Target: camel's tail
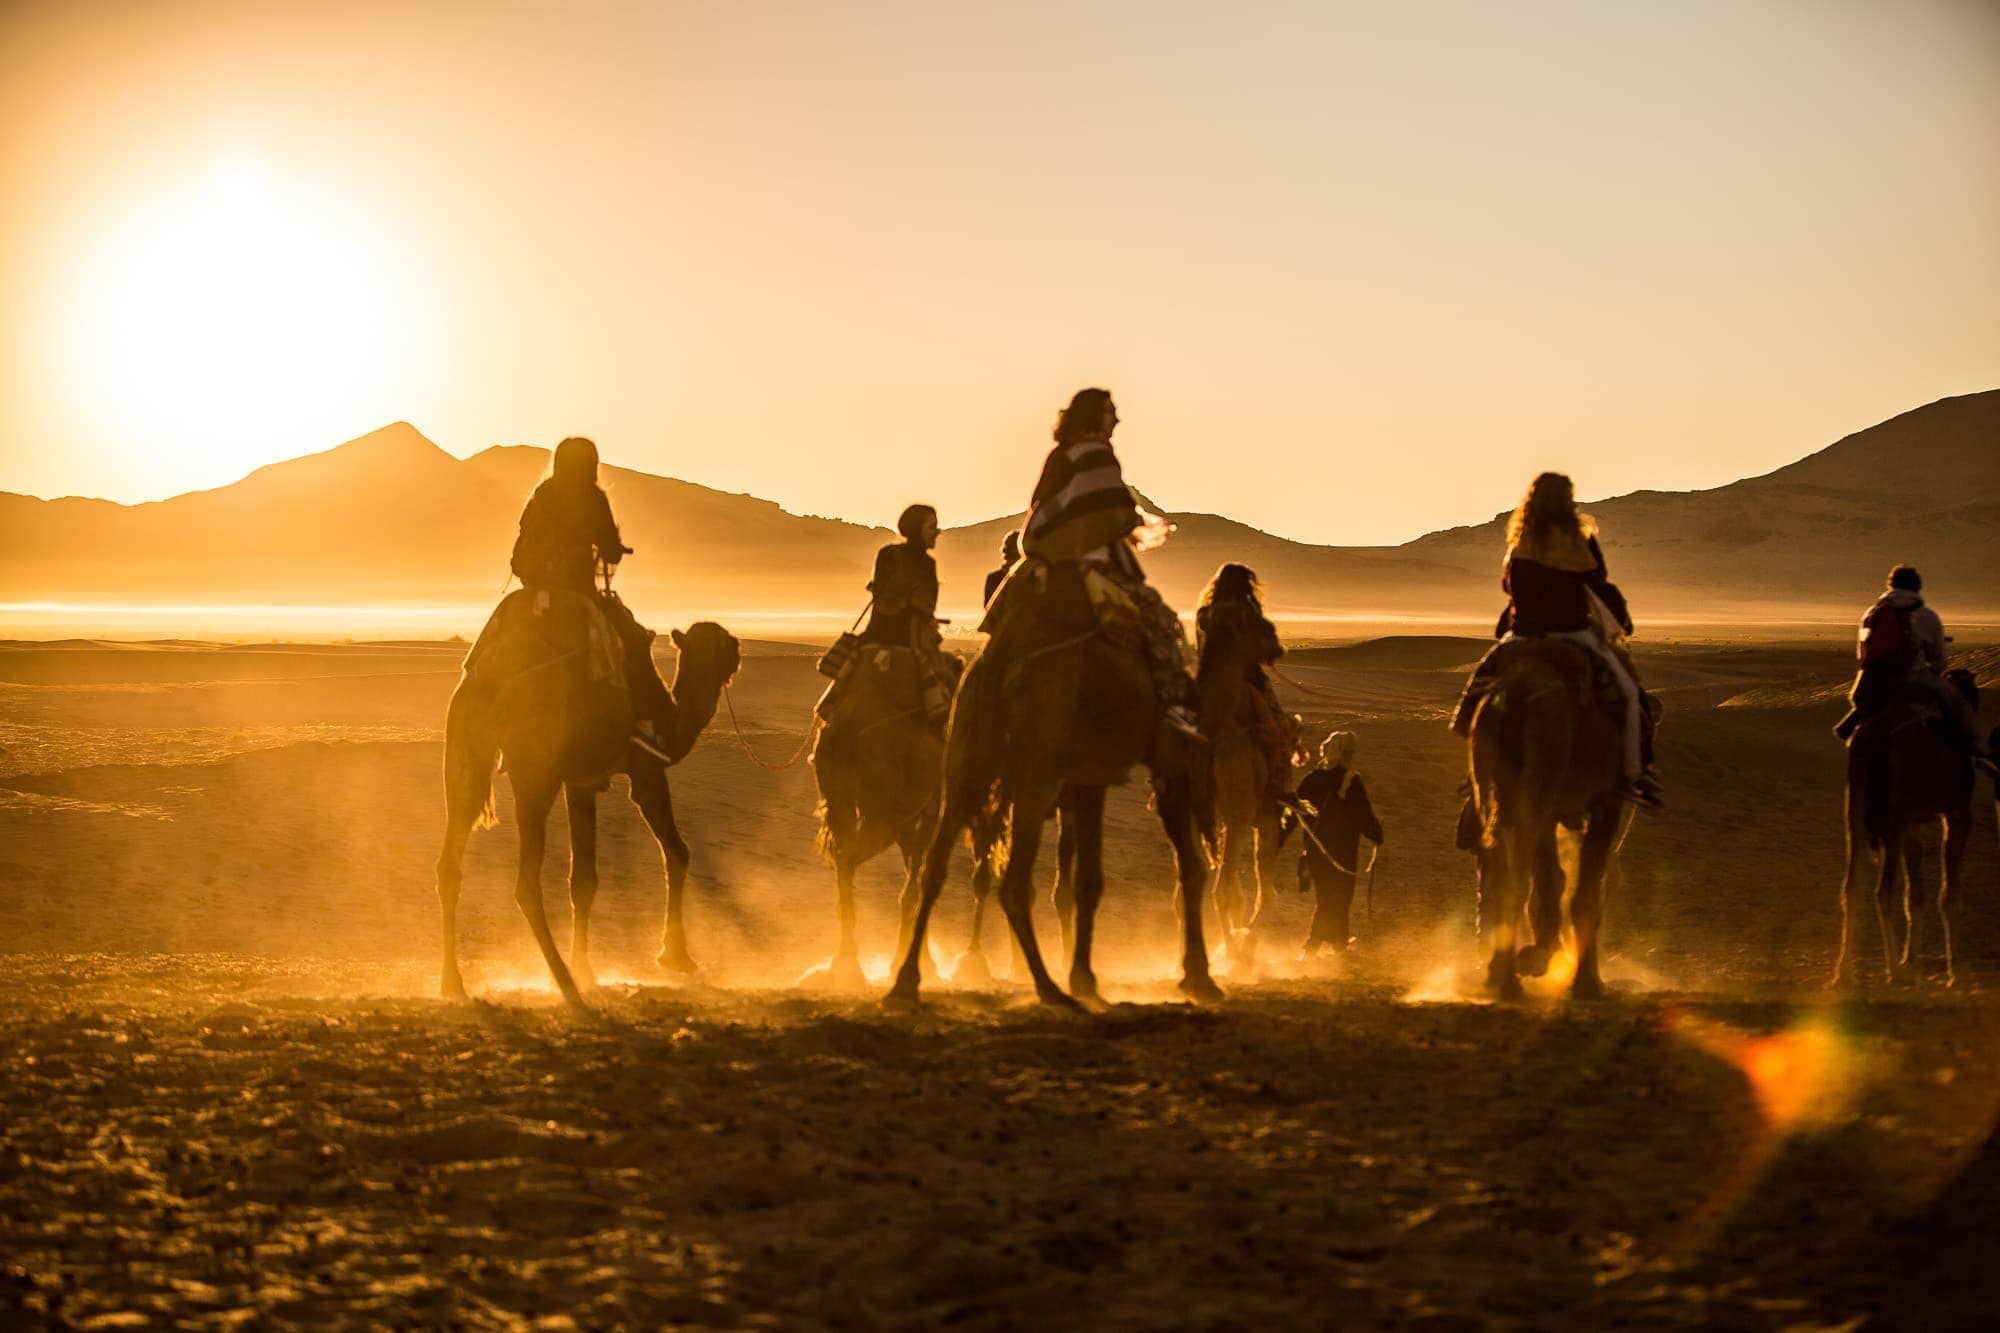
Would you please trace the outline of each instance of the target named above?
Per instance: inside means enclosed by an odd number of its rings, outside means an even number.
[[[497,822],[492,779],[500,749],[497,732],[483,712],[483,701],[462,681],[449,703],[446,725],[444,767],[444,782],[448,813],[455,818],[468,817],[473,828],[489,828]]]

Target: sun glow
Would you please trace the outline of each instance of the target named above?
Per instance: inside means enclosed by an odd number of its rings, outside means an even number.
[[[225,483],[260,464],[402,415],[403,371],[412,344],[411,301],[382,248],[344,205],[273,177],[254,157],[221,160],[198,184],[148,198],[84,242],[71,285],[73,324],[65,348],[73,391],[98,416],[101,431],[131,451],[133,471],[158,490]]]

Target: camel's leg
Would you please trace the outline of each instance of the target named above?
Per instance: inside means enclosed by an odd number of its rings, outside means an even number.
[[[1075,922],[1074,945],[1070,952],[1069,995],[1080,1001],[1093,1002],[1099,999],[1097,982],[1091,962],[1095,917],[1104,889],[1103,856],[1103,821],[1106,791],[1100,786],[1072,786],[1065,800],[1064,833],[1073,821],[1075,825]]]
[[[1247,850],[1248,832],[1240,823],[1232,821],[1225,825],[1220,856],[1221,860],[1215,878],[1216,905],[1225,940],[1247,926],[1243,893],[1239,868]]]
[[[1278,881],[1278,862],[1280,853],[1279,818],[1275,809],[1259,816],[1253,830],[1253,853],[1254,895],[1248,926],[1254,929],[1266,907],[1274,898]]]
[[[1517,944],[1522,917],[1522,896],[1531,872],[1533,849],[1527,845],[1518,821],[1514,826],[1499,829],[1495,845],[1487,854],[1485,885],[1491,891],[1492,909],[1487,989],[1503,1000],[1519,999],[1523,994],[1517,963]]]
[[[991,979],[991,969],[984,956],[983,936],[985,915],[996,886],[994,869],[995,845],[983,833],[974,835],[972,883],[974,902],[969,944],[960,956],[954,970],[954,981],[963,983]],[[912,894],[912,905],[921,894]],[[909,883],[906,878],[905,892],[910,893]]]
[[[1904,890],[1903,899],[1905,934],[1901,951],[1901,963],[1905,979],[1912,982],[1921,981],[1921,932],[1930,911],[1930,892],[1926,872],[1922,833],[1920,827],[1911,831],[1903,840],[1901,851],[1904,865]]]
[[[1077,818],[1071,807],[1071,796],[1066,791],[1057,808],[1057,867],[1052,893],[1052,900],[1060,931],[1063,964],[1068,967],[1075,956],[1076,940],[1078,831]]]
[[[558,952],[549,926],[542,897],[541,868],[546,846],[546,821],[560,782],[552,778],[525,778],[518,770],[514,775],[515,810],[520,839],[520,853],[515,896],[562,996],[573,1006],[582,1008],[582,1000],[568,967]]]
[[[1943,944],[1946,986],[1955,986],[1962,980],[1969,980],[1956,955],[1956,942],[1960,925],[1962,866],[1970,830],[1970,812],[1968,807],[1946,817],[1942,853],[1942,876],[1938,905]]]
[[[456,914],[462,882],[462,858],[474,818],[454,810],[449,815],[443,846],[437,863],[436,885],[442,917],[442,959],[439,991],[445,998],[464,999],[466,994],[458,963],[456,931]]]
[[[1577,956],[1572,992],[1578,998],[1594,998],[1605,993],[1599,967],[1599,948],[1604,908],[1605,884],[1609,862],[1619,838],[1620,812],[1615,808],[1595,812],[1588,818],[1580,850],[1576,889],[1571,901],[1570,914]]]
[[[589,788],[566,784],[565,788],[571,849],[569,887],[572,910],[572,949],[569,962],[573,977],[582,989],[594,986],[594,973],[589,961],[588,936],[590,910],[598,887],[596,860],[596,792]]]
[[[899,896],[899,934],[894,956],[900,957],[907,947],[912,934],[916,910],[920,895],[919,884],[924,852],[931,842],[935,823],[934,819],[925,819],[914,828],[896,837],[895,841],[904,863],[905,877]],[[936,980],[936,971],[929,947],[917,954],[925,980]]]
[[[1562,945],[1563,903],[1565,884],[1558,838],[1550,837],[1538,844],[1528,878],[1527,918],[1534,942],[1516,952],[1517,968],[1525,976],[1540,976],[1546,973],[1550,960]]]
[[[687,950],[683,912],[684,891],[691,860],[689,849],[677,827],[668,778],[663,767],[635,765],[630,777],[631,796],[661,848],[666,872],[666,907],[661,950],[656,960],[665,970],[690,976],[700,970]]]
[[[922,974],[921,953],[926,947],[929,919],[950,868],[951,859],[966,822],[965,814],[947,797],[924,858],[921,877],[914,883],[919,899],[910,926],[909,939],[898,960],[895,979],[887,1000],[911,1005],[917,1001]]]
[[[1901,835],[1900,831],[1884,838],[1879,849],[1880,862],[1876,891],[1876,907],[1884,945],[1887,978],[1893,984],[1901,979],[1901,963],[1905,917],[1899,880],[1903,869],[1903,858],[1900,852]]]
[[[1837,987],[1856,975],[1859,964],[1860,944],[1857,916],[1864,878],[1864,868],[1870,860],[1869,842],[1859,823],[1861,815],[1856,803],[1850,799],[1846,821],[1846,860],[1840,892],[1841,932],[1835,970],[1828,984]]]
[[[1014,792],[1010,797],[1012,842],[1008,864],[1000,886],[1001,904],[1023,956],[1040,1002],[1057,1007],[1075,1007],[1075,1002],[1056,985],[1048,971],[1035,936],[1032,917],[1033,877],[1045,820],[1061,788],[1051,785]]]
[[[1222,999],[1222,992],[1212,979],[1204,936],[1203,895],[1211,870],[1195,827],[1190,789],[1186,780],[1165,783],[1157,795],[1157,811],[1175,855],[1183,935],[1183,976],[1179,987],[1192,998],[1203,1001]]]

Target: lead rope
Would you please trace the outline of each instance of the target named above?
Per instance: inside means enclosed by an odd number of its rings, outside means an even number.
[[[1311,696],[1330,698],[1337,697],[1334,692],[1306,684],[1288,675],[1274,664],[1270,664],[1265,668],[1274,676],[1301,692]]]
[[[816,720],[809,723],[800,737],[798,745],[790,757],[780,763],[771,763],[760,757],[751,745],[740,724],[733,706],[733,698],[730,688],[724,685],[723,696],[729,715],[733,733],[741,749],[754,764],[769,771],[782,771],[800,762],[810,747],[816,727]]]

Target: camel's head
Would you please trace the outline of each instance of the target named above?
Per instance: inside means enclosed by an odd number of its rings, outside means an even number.
[[[698,622],[685,630],[673,629],[670,636],[681,657],[681,671],[692,667],[705,675],[712,672],[718,684],[727,684],[737,672],[741,662],[740,647],[737,639],[721,626],[712,622]]]

